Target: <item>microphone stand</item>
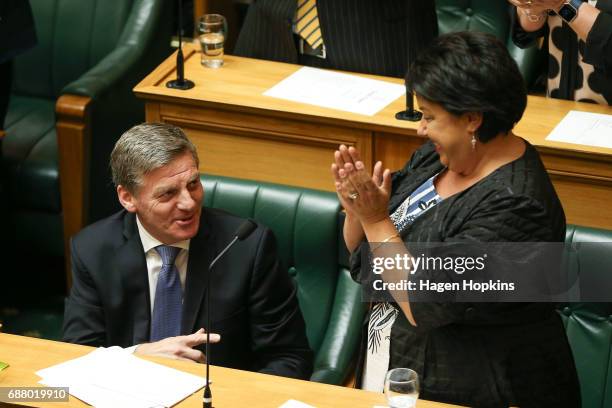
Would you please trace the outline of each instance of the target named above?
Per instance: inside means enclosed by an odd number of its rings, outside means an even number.
[[[210,315],[211,305],[210,301],[211,297],[211,289],[210,291],[212,269],[218,260],[232,247],[234,243],[238,241],[239,237],[235,236],[231,242],[224,249],[210,264],[207,277],[207,300],[206,311],[207,309],[206,318],[207,322],[205,351],[206,359],[206,383],[203,396],[203,408],[212,408],[212,393],[210,387],[210,378],[209,373],[210,363],[209,365],[210,357],[210,344],[211,322]]]
[[[241,241],[248,237],[257,227],[257,225],[254,221],[247,219],[241,224],[232,240],[213,260],[209,265],[207,278],[206,321],[206,340],[205,350],[206,360],[206,383],[203,395],[203,408],[212,408],[212,394],[210,386],[211,383],[209,371],[210,365],[210,344],[211,322],[210,312],[211,308],[211,281],[212,269],[217,262],[237,241]]]
[[[396,113],[395,118],[399,120],[403,120],[416,122],[421,120],[422,116],[422,113],[414,108],[414,103],[413,94],[412,90],[409,91],[406,85],[406,110]]]
[[[182,21],[182,0],[178,0],[179,9],[178,14],[178,29],[179,45],[178,47],[176,63],[177,79],[168,81],[165,85],[169,88],[183,90],[187,90],[192,88],[196,85],[191,81],[184,78],[184,58],[182,50],[182,28],[183,30]]]

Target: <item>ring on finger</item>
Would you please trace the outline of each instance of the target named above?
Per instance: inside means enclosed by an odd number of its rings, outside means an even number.
[[[356,192],[352,192],[348,194],[348,197],[352,200],[354,200],[358,198],[359,194]]]

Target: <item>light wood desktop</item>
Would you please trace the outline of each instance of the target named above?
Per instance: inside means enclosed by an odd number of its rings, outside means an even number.
[[[264,96],[262,93],[301,67],[295,65],[226,55],[224,67],[215,70],[201,67],[199,49],[191,43],[184,47],[186,77],[195,82],[195,88],[185,91],[167,89],[164,83],[175,76],[175,56],[170,57],[135,87],[134,92],[146,102],[146,120],[172,123],[184,128],[199,150],[202,172],[328,190],[334,190],[329,170],[333,151],[341,143],[358,146],[368,167],[378,160],[393,170],[400,168],[424,139],[416,135],[417,123],[395,120],[395,113],[405,108],[404,98],[400,98],[372,117],[282,100]],[[576,110],[612,114],[612,107],[530,96],[524,117],[516,128],[516,132],[538,148],[564,206],[569,223],[612,229],[612,149],[546,141],[546,137],[569,110]],[[400,79],[362,75],[401,84]]]
[[[317,407],[351,408],[360,407],[372,407],[376,405],[387,405],[383,394],[342,387],[218,367],[211,366],[211,374],[214,406],[218,408],[247,406],[251,408],[266,407],[278,407],[289,399],[295,399]],[[94,349],[89,347],[0,333],[0,360],[11,365],[0,373],[0,387],[12,387],[41,386],[36,371],[84,355]],[[204,375],[204,365],[151,356],[148,360],[200,376]],[[18,405],[42,407],[83,407],[88,406],[76,398],[70,397],[69,403],[18,403]],[[200,390],[177,405],[181,407],[202,407],[202,391]],[[454,405],[419,400],[418,408],[438,408],[450,407]]]

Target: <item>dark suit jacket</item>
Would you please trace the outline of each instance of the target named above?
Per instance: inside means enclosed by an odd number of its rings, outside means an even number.
[[[418,326],[412,326],[401,311],[391,329],[390,368],[409,367],[417,371],[421,382],[421,396],[426,399],[475,407],[580,407],[580,393],[575,366],[563,325],[552,303],[477,303],[411,302],[411,310]],[[563,242],[565,238],[565,217],[558,197],[535,148],[528,144],[523,157],[501,167],[471,187],[442,201],[419,217],[401,232],[404,243],[430,242],[462,243],[477,242]],[[416,151],[407,165],[393,176],[392,196],[388,206],[391,213],[420,185],[443,168],[432,143],[428,142]],[[370,278],[362,275],[360,250],[351,255],[351,273],[356,280],[364,281]],[[417,274],[422,279],[436,276],[431,271],[419,270]],[[365,356],[365,343],[359,357]]]
[[[2,0],[0,3],[0,64],[14,57],[24,51],[36,45],[37,40],[32,11],[30,5],[29,0]]]
[[[320,24],[327,51],[327,61],[323,67],[359,72],[398,77],[404,77],[409,62],[413,60],[416,53],[427,45],[437,34],[437,19],[435,11],[435,2],[430,0],[318,0],[317,5]],[[297,0],[257,0],[249,9],[234,51],[236,55],[285,62],[298,63],[298,55],[292,29],[292,24],[297,6]]]
[[[221,334],[221,342],[211,345],[210,363],[217,365],[299,378],[308,378],[312,370],[312,354],[307,341],[304,322],[296,297],[296,290],[287,273],[279,268],[274,236],[268,228],[260,225],[246,240],[237,243],[214,267],[211,278],[212,289],[211,308],[212,332]],[[64,341],[95,346],[120,346],[125,347],[148,342],[151,316],[146,261],[134,214],[121,211],[84,229],[72,241],[73,286],[66,304],[64,324]],[[206,289],[208,267],[213,258],[230,242],[243,219],[217,210],[203,208],[199,233],[191,239],[184,296],[182,334],[189,334],[201,328],[206,328]]]

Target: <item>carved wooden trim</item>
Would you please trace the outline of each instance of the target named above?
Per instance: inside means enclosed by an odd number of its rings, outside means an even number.
[[[58,98],[56,105],[57,120],[56,124],[59,160],[60,187],[62,204],[63,220],[64,250],[66,261],[67,285],[69,290],[71,286],[70,259],[70,238],[85,226],[88,215],[88,193],[89,155],[91,143],[91,117],[90,106],[91,98],[83,96],[71,95],[63,95]]]

